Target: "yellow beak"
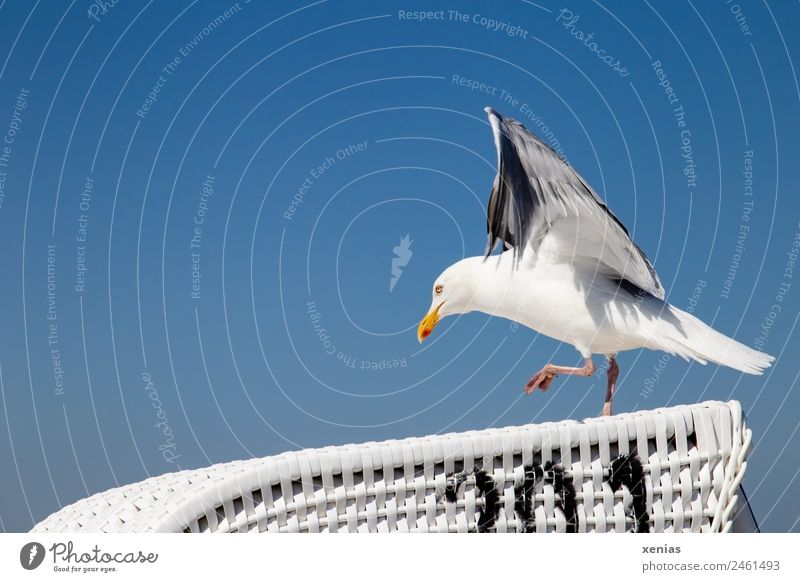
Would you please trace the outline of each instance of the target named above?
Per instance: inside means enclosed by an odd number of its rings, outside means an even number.
[[[418,339],[420,343],[429,336],[440,319],[438,314],[444,302],[442,302],[425,316],[420,323],[418,329]]]

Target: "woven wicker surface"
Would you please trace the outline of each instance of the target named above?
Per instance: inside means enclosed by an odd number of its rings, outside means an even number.
[[[744,471],[751,438],[738,401],[702,403],[579,421],[567,421],[289,452],[276,456],[215,465],[207,468],[170,473],[100,493],[63,508],[35,526],[33,532],[101,531],[106,532],[306,532],[330,531],[365,532],[416,531],[430,532],[675,531],[712,532],[731,531],[736,508],[743,503],[737,493]]]

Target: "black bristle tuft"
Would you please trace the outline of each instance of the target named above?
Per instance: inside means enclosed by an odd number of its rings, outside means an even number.
[[[564,470],[562,466],[553,464],[549,461],[545,466],[545,472],[553,473],[551,478],[556,495],[558,496],[557,505],[562,511],[566,520],[566,533],[576,533],[578,521],[575,490],[572,481],[565,478]]]
[[[515,511],[521,524],[521,530],[526,533],[531,533],[535,531],[535,524],[533,514],[534,499],[533,499],[535,483],[542,477],[543,473],[540,465],[535,464],[525,468],[524,477],[524,481],[522,485],[515,487]]]
[[[646,507],[646,495],[644,473],[640,460],[635,455],[629,458],[630,473],[631,475],[630,489],[633,499],[632,503],[633,515],[635,522],[635,527],[634,531],[638,533],[649,533],[649,518]]]
[[[477,528],[478,533],[484,533],[494,526],[499,510],[499,494],[496,489],[493,479],[488,474],[485,470],[481,469],[475,473],[476,481],[476,487],[485,499],[485,506],[479,516]]]
[[[618,491],[624,486],[628,489],[632,497],[631,512],[634,522],[633,533],[646,533],[650,532],[649,521],[646,505],[646,491],[643,467],[637,455],[632,455],[621,455],[612,461],[609,479],[609,483],[613,491]]]
[[[612,461],[610,471],[609,483],[613,491],[619,491],[624,484],[630,481],[630,466],[628,462],[630,456],[626,455],[621,455]]]
[[[465,481],[467,477],[467,472],[460,472],[454,474],[446,480],[445,496],[446,500],[451,503],[456,503],[459,489]]]

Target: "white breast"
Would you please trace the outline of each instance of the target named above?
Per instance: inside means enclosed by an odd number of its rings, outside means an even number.
[[[536,260],[522,264],[519,269],[511,269],[512,255],[508,252],[490,260],[495,260],[492,277],[487,277],[484,284],[494,286],[491,303],[479,310],[515,321],[545,335],[572,345],[586,357],[591,353],[614,353],[643,346],[646,339],[642,334],[643,317],[634,299],[623,293],[614,293],[615,289],[608,279],[595,272],[596,266],[550,261],[540,252]]]

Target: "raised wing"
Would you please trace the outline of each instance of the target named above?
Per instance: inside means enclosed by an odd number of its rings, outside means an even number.
[[[487,218],[488,238],[487,257],[501,240],[514,249],[518,261],[529,246],[536,253],[545,236],[553,237],[559,258],[565,261],[587,261],[596,263],[600,274],[627,280],[656,297],[664,299],[664,291],[657,274],[643,251],[632,241],[626,228],[586,182],[548,146],[517,121],[500,115],[488,106],[487,111],[498,153],[498,171],[488,205]]]

